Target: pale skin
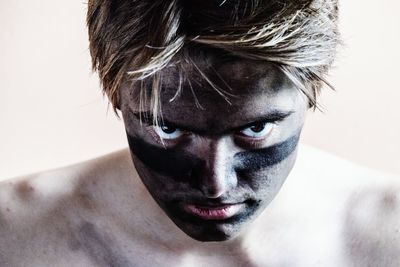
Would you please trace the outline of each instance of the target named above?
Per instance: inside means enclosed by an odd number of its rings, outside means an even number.
[[[251,73],[254,84],[243,97],[233,100],[231,109],[224,113],[224,100],[205,88],[198,96],[205,109],[198,109],[191,103],[194,99],[184,94],[174,102],[164,101],[163,117],[180,125],[194,124],[199,130],[190,135],[190,150],[201,158],[211,159],[206,167],[208,175],[199,184],[193,185],[185,199],[189,199],[192,194],[202,194],[202,199],[236,199],[245,194],[264,197],[265,205],[250,220],[237,228],[225,224],[217,229],[228,234],[226,240],[215,242],[201,242],[192,227],[181,230],[182,225],[175,224],[153,198],[158,196],[152,188],[152,195],[142,181],[144,175],[148,184],[158,175],[136,157],[133,164],[129,148],[77,165],[1,182],[0,192],[0,266],[398,266],[400,262],[400,198],[400,186],[397,179],[353,164],[320,151],[301,145],[283,160],[254,173],[252,179],[269,176],[272,180],[256,189],[239,175],[224,172],[236,154],[253,149],[241,139],[249,130],[240,126],[252,124],[255,117],[268,113],[266,107],[292,112],[258,140],[258,146],[268,147],[287,139],[302,127],[308,108],[307,99],[269,65],[247,64],[249,72],[245,72],[241,62],[217,68],[222,77],[237,84]],[[128,133],[139,135],[144,140],[157,144],[157,136],[147,131],[139,131],[129,114],[137,111],[130,98],[128,88],[121,88],[123,99],[121,107]],[[233,94],[237,96],[244,86],[232,87]],[[177,82],[165,72],[169,84]],[[169,147],[176,145],[175,141],[168,140]],[[221,236],[209,235],[209,239]],[[184,185],[177,184],[174,190]],[[194,234],[195,239],[186,234]],[[180,113],[175,113],[180,106]],[[209,129],[215,130],[211,135]]]

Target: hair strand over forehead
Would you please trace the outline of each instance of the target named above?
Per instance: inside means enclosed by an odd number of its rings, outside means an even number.
[[[337,28],[337,0],[293,0],[289,1],[279,0],[237,0],[215,1],[193,0],[189,1],[177,0],[89,0],[87,18],[93,69],[98,71],[104,92],[107,94],[114,108],[119,108],[119,89],[124,83],[128,83],[132,90],[138,90],[140,101],[150,101],[152,113],[156,114],[160,108],[161,70],[174,63],[179,66],[179,60],[189,61],[212,87],[220,94],[228,100],[229,93],[217,87],[183,51],[193,49],[216,49],[232,56],[253,60],[260,60],[275,63],[309,99],[311,106],[315,106],[318,92],[323,83],[326,83],[326,74],[334,59],[340,37]],[[180,84],[173,101],[179,94],[183,83],[182,72],[180,72]],[[151,90],[150,99],[143,90]]]

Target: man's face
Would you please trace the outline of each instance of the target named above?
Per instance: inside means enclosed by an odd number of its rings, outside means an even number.
[[[154,125],[151,117],[140,111],[136,96],[132,96],[132,91],[128,86],[121,89],[121,110],[124,120],[134,164],[141,179],[154,199],[176,225],[188,235],[197,240],[204,241],[221,241],[233,238],[249,223],[258,216],[276,195],[294,165],[298,141],[308,104],[305,96],[271,63],[238,60],[227,63],[212,64],[212,68],[206,68],[211,62],[199,61],[195,63],[213,83],[226,91],[228,101],[207,82],[193,65],[186,70],[189,82],[184,82],[181,94],[175,95],[180,82],[177,69],[173,67],[162,70],[162,85],[161,98],[162,118],[158,126]]]

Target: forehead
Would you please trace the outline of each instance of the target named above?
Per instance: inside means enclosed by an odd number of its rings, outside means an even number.
[[[195,86],[199,94],[215,93],[217,88],[235,95],[241,96],[245,96],[258,93],[267,93],[271,94],[282,88],[282,85],[287,82],[285,75],[273,63],[250,60],[242,59],[220,60],[215,57],[204,57],[186,62],[172,65],[166,68],[160,73],[162,78],[163,91],[165,96],[172,92],[175,93],[180,84],[180,75],[184,80],[184,87]]]
[[[160,98],[162,116],[169,121],[191,123],[197,126],[211,127],[223,121],[228,124],[234,125],[240,119],[249,119],[253,117],[262,116],[272,110],[289,111],[294,109],[299,99],[299,92],[277,66],[272,63],[241,59],[225,61],[221,61],[214,58],[205,58],[170,66],[160,72],[161,83]],[[130,109],[136,111],[139,105],[130,100]],[[181,89],[177,95],[179,87]]]

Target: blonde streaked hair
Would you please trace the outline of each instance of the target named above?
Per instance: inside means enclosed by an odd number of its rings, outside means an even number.
[[[149,94],[153,114],[159,110],[161,84],[159,71],[172,64],[182,60],[183,51],[197,48],[219,50],[225,54],[241,58],[266,61],[273,63],[279,67],[309,99],[311,108],[316,106],[316,99],[322,84],[326,83],[326,74],[334,59],[339,41],[339,35],[337,27],[337,0],[186,0],[89,0],[87,18],[92,66],[99,74],[103,89],[115,109],[119,107],[119,89],[124,82],[128,81],[132,82],[132,90],[138,90],[137,94],[141,100]],[[224,91],[220,89],[204,75],[205,80],[224,96]],[[151,84],[151,92],[145,92],[150,88],[143,83]],[[177,96],[181,87],[177,89]],[[191,59],[185,58],[187,62]]]

